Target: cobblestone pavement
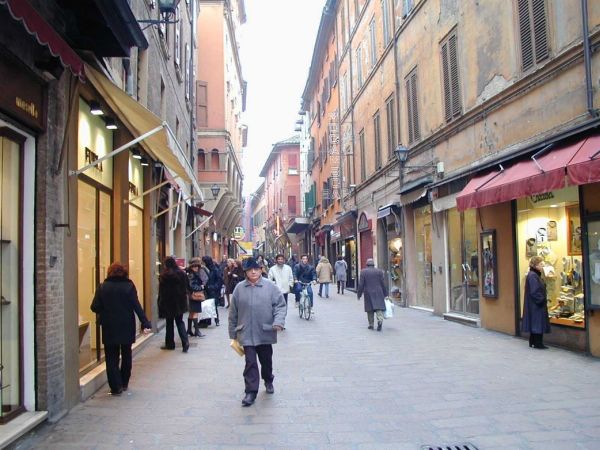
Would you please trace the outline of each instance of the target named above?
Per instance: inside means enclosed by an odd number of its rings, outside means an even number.
[[[557,348],[544,351],[529,349],[525,340],[449,322],[419,310],[396,308],[395,317],[385,321],[382,333],[367,329],[366,315],[352,291],[343,296],[333,294],[331,299],[315,299],[316,317],[310,321],[300,320],[296,309],[290,304],[286,327],[274,349],[275,395],[266,395],[262,387],[254,406],[241,408],[243,360],[228,347],[225,309],[222,315],[223,326],[207,328],[205,339],[195,339],[189,353],[160,351],[164,334],[159,335],[135,358],[130,390],[122,397],[109,397],[106,387],[54,425],[46,424],[18,443],[15,448],[80,449],[127,448],[278,449],[420,449],[424,445],[470,443],[480,449],[600,449],[600,361]]]

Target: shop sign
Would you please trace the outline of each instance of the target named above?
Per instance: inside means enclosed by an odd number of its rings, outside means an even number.
[[[10,116],[30,127],[39,131],[44,131],[46,126],[46,110],[45,87],[35,76],[29,73],[25,67],[20,64],[8,61],[3,58],[0,61],[0,80],[2,80],[2,89],[0,89],[0,109]]]
[[[571,186],[564,189],[532,195],[527,198],[529,208],[533,208],[554,207],[559,204],[567,202],[571,202],[574,198],[578,198],[577,186]]]
[[[89,110],[89,106],[84,100],[80,98],[79,103],[78,128],[78,151],[77,166],[82,167],[94,162],[111,152],[113,148],[113,136],[111,131],[106,129],[103,120],[98,116],[93,116]],[[103,161],[92,169],[86,171],[85,175],[100,183],[110,189],[112,189],[113,183],[113,161],[111,157]],[[139,187],[143,186],[130,178],[128,179]]]

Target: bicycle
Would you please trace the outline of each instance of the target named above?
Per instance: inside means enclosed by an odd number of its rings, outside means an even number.
[[[305,320],[309,320],[311,316],[312,308],[310,304],[310,297],[308,293],[308,287],[311,283],[307,283],[299,282],[302,286],[302,290],[300,296],[300,300],[298,306],[299,317],[301,318],[304,316]]]

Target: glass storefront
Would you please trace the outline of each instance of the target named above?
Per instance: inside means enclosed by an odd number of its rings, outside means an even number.
[[[82,373],[93,367],[100,361],[102,353],[101,330],[94,313],[89,309],[98,284],[104,280],[111,261],[112,238],[112,159],[108,159],[80,175],[78,182],[77,198],[78,296],[79,334],[79,366]],[[113,146],[112,133],[105,128],[102,119],[89,113],[89,107],[84,101],[80,100],[78,131],[78,167],[85,166],[110,152]]]
[[[476,222],[476,210],[472,209],[460,213],[455,207],[448,211],[448,242],[450,282],[450,300],[449,309],[453,312],[469,315],[479,315],[479,279],[478,242]]]
[[[22,406],[21,390],[22,378],[21,355],[22,338],[21,327],[21,305],[20,274],[21,266],[20,262],[21,242],[20,236],[21,202],[20,192],[21,176],[21,145],[8,137],[0,134],[0,242],[1,255],[0,268],[1,285],[0,290],[0,398],[0,421],[18,410]]]
[[[550,323],[577,328],[585,328],[584,299],[584,286],[582,260],[582,232],[578,188],[571,187],[565,189],[532,196],[517,200],[517,236],[520,283],[520,301],[522,310],[525,277],[529,269],[529,259],[534,256],[540,256],[544,259],[543,277],[547,290]]]
[[[427,205],[422,207],[414,209],[416,261],[415,263],[416,273],[416,279],[417,283],[416,287],[415,306],[433,309],[432,263],[431,233],[432,221],[431,205]]]
[[[402,239],[397,231],[398,226],[396,222],[399,218],[395,220],[392,216],[388,216],[387,227],[387,268],[389,275],[389,289],[390,297],[396,300],[400,300],[402,289],[403,258],[403,244]]]
[[[144,236],[143,217],[144,197],[139,195],[143,192],[143,167],[140,160],[135,158],[130,153],[129,162],[129,201],[130,201],[128,214],[129,218],[129,241],[128,250],[129,258],[128,262],[129,276],[134,283],[136,287],[138,298],[143,307],[148,311],[149,309],[145,302],[144,289]],[[137,331],[141,328],[136,327]],[[136,315],[136,324],[138,320]]]

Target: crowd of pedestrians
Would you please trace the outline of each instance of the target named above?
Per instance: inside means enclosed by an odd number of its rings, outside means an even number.
[[[245,390],[242,406],[251,406],[256,398],[261,377],[267,393],[274,393],[272,355],[272,346],[277,340],[277,333],[284,330],[289,294],[294,294],[297,308],[302,290],[305,285],[313,307],[313,285],[319,284],[318,296],[328,299],[330,286],[335,278],[338,294],[344,294],[348,265],[340,255],[333,266],[325,256],[319,257],[316,267],[311,264],[308,254],[301,255],[300,260],[294,255],[286,261],[284,254],[277,254],[273,260],[260,256],[237,260],[225,257],[218,264],[209,256],[191,258],[186,268],[179,267],[176,258],[166,257],[159,278],[158,317],[165,320],[165,340],[161,350],[176,350],[175,328],[178,334],[183,352],[187,353],[190,347],[190,338],[201,338],[205,336],[200,330],[214,322],[215,326],[220,326],[219,307],[229,308],[228,323],[229,336],[243,348],[245,363],[243,374]],[[112,395],[118,395],[127,390],[132,369],[132,346],[136,338],[136,314],[144,333],[150,333],[151,325],[139,302],[135,285],[128,277],[127,267],[115,261],[109,268],[105,280],[97,289],[90,309],[98,314],[98,321],[102,328],[108,384]],[[381,331],[385,305],[384,298],[387,294],[382,271],[375,268],[371,258],[360,275],[357,293],[359,299],[363,295],[370,329],[374,329],[374,319],[377,318],[377,329]],[[187,329],[183,318],[187,312]]]

